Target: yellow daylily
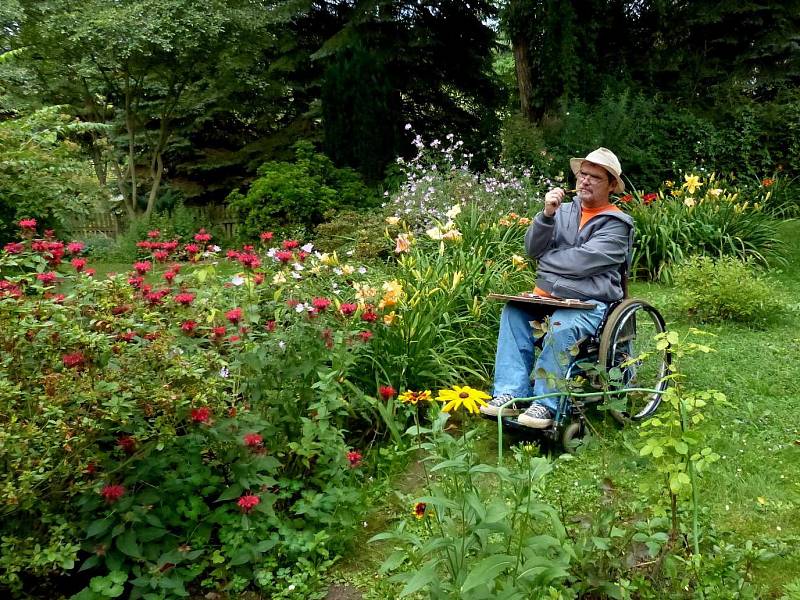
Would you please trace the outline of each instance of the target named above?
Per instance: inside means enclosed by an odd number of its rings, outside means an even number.
[[[694,194],[697,189],[704,184],[700,181],[700,177],[696,175],[692,174],[685,174],[685,183],[681,186],[685,189],[691,194]]]
[[[400,217],[394,216],[389,216],[385,218],[385,222],[391,226],[393,226],[398,225],[400,221]]]
[[[522,270],[526,268],[527,262],[525,258],[519,255],[515,254],[512,257],[512,263],[515,268]]]
[[[467,386],[453,386],[453,389],[449,389],[440,391],[437,397],[437,401],[446,402],[442,409],[443,412],[450,412],[458,409],[463,405],[469,412],[477,414],[479,411],[479,406],[486,406],[490,396],[483,392]]]

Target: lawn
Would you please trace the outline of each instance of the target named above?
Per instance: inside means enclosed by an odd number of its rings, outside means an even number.
[[[795,359],[800,349],[800,312],[795,299],[800,295],[800,246],[792,242],[800,237],[800,221],[783,224],[780,232],[789,249],[787,264],[771,270],[777,293],[784,299],[788,310],[763,330],[733,323],[698,326],[703,331],[714,335],[702,340],[715,349],[712,353],[695,355],[682,367],[689,383],[694,389],[715,389],[724,393],[730,405],[706,411],[707,418],[699,430],[720,458],[699,481],[700,526],[706,578],[718,577],[730,597],[781,598],[786,586],[800,577],[800,426],[795,409],[800,395],[800,363]],[[558,507],[567,526],[575,529],[603,511],[624,522],[635,514],[657,515],[660,511],[639,489],[641,483],[654,481],[652,465],[632,448],[639,436],[635,426],[622,430],[603,418],[596,422],[597,432],[573,456],[550,452],[556,468],[549,477],[543,499]],[[396,596],[399,588],[377,570],[390,549],[388,544],[365,544],[367,538],[405,516],[414,498],[423,494],[419,463],[415,460],[390,459],[387,448],[382,453],[388,470],[374,482],[373,511],[364,518],[364,531],[353,554],[340,563],[334,576],[344,597],[357,597],[357,589],[368,599]],[[646,298],[662,309],[671,329],[685,334],[691,326],[675,308],[675,288],[668,285],[633,283],[632,295]],[[492,463],[497,461],[497,433],[492,423],[473,418],[474,426],[480,428],[482,461]],[[688,524],[690,514],[682,509],[681,519]]]

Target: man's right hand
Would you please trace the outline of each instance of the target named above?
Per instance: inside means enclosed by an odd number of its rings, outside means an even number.
[[[552,218],[558,209],[565,195],[564,189],[559,188],[554,188],[547,192],[545,196],[544,207],[543,212],[544,216]]]

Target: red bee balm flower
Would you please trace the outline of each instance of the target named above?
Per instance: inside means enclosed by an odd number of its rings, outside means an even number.
[[[124,436],[117,439],[117,447],[118,447],[128,454],[132,454],[135,450],[136,446],[136,441],[134,437],[128,436]]]
[[[151,263],[144,261],[133,263],[133,267],[139,275],[143,275],[150,271],[152,267]]]
[[[275,259],[282,263],[287,263],[292,260],[293,256],[292,252],[287,250],[283,250],[275,252]]]
[[[378,389],[380,394],[383,399],[388,400],[396,395],[396,390],[391,386],[382,386]]]
[[[260,235],[260,239],[265,242],[270,241],[273,237],[273,232],[262,232]]]
[[[67,246],[67,251],[71,254],[76,254],[81,252],[86,246],[81,242],[70,242]]]
[[[36,274],[36,279],[43,283],[45,285],[51,285],[55,283],[57,278],[57,273],[53,272],[44,272]]]
[[[317,311],[322,311],[328,308],[331,304],[331,300],[324,298],[318,297],[312,299],[312,305]]]
[[[228,311],[225,315],[228,321],[235,325],[239,323],[242,318],[243,314],[243,310],[238,307]]]
[[[358,334],[361,340],[366,343],[373,337],[372,331],[366,330],[364,331],[363,331]]]
[[[35,230],[37,226],[37,222],[36,219],[31,218],[29,219],[23,219],[19,221],[19,227],[24,230]]]
[[[340,312],[345,316],[350,316],[355,313],[358,308],[357,304],[351,303],[343,303],[340,307]]]
[[[351,468],[355,468],[359,466],[362,461],[363,457],[361,453],[357,451],[349,451],[346,456]]]
[[[378,316],[369,306],[361,315],[361,320],[368,322],[373,322],[377,320]]]
[[[76,352],[74,353],[66,354],[62,356],[62,362],[66,368],[79,368],[84,364],[85,360],[85,356],[80,352]]]
[[[248,513],[261,502],[259,497],[248,492],[248,493],[240,497],[237,503],[243,513]]]
[[[71,260],[71,263],[75,270],[79,272],[83,270],[87,263],[87,260],[83,258],[75,258]]]
[[[282,248],[285,250],[290,250],[296,248],[300,246],[299,242],[296,240],[284,240],[282,243]]]
[[[245,434],[243,439],[246,446],[253,448],[257,448],[261,447],[263,443],[263,439],[261,435],[256,433],[251,433],[249,434]]]
[[[192,303],[195,298],[193,294],[187,292],[183,292],[178,294],[174,298],[175,302],[181,305],[186,306]]]
[[[100,493],[105,499],[109,504],[113,503],[117,501],[125,494],[126,490],[122,485],[107,485],[102,488]]]
[[[159,230],[152,230],[147,233],[147,237],[153,239],[157,238],[161,235]]]
[[[211,410],[207,407],[201,407],[199,408],[191,409],[191,418],[193,422],[200,423],[208,423],[212,415]]]
[[[211,234],[207,233],[205,229],[201,228],[199,232],[194,236],[195,241],[199,242],[206,243],[212,239]]]
[[[196,321],[191,320],[187,320],[182,323],[181,328],[185,333],[191,333],[197,328],[198,324]]]

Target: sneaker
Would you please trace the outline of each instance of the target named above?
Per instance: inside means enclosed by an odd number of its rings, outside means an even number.
[[[513,395],[505,393],[492,398],[486,406],[481,406],[480,411],[483,415],[491,417],[497,418],[500,412],[501,407],[508,402],[513,399]],[[501,410],[504,417],[516,416],[523,412],[522,406],[516,403],[511,403]]]
[[[543,429],[552,425],[554,416],[554,412],[550,408],[538,403],[533,403],[525,412],[518,417],[517,422],[523,426],[536,429]]]

